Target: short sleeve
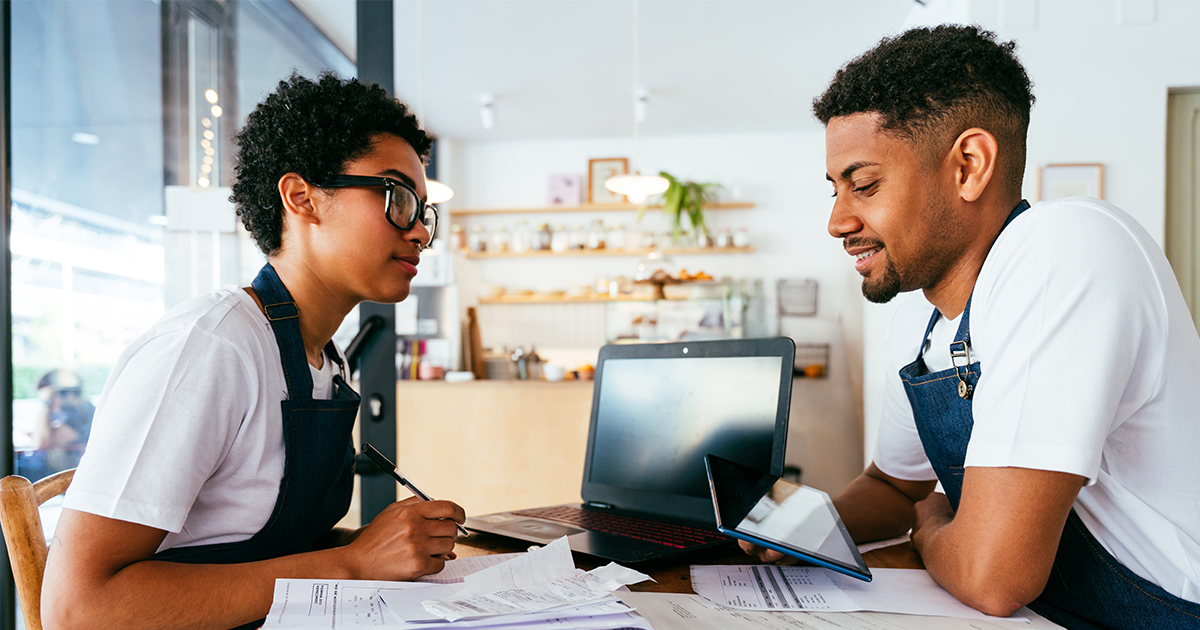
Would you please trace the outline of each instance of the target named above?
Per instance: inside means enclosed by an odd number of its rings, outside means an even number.
[[[1018,467],[1066,472],[1096,480],[1106,436],[1142,403],[1161,375],[1166,329],[1164,297],[1143,239],[1111,210],[1083,201],[1049,204],[1015,220],[996,242],[976,285],[971,314],[972,343],[986,359],[973,404],[974,426],[965,461],[967,466]]]
[[[225,458],[251,403],[249,388],[253,383],[242,356],[230,342],[206,330],[190,327],[154,336],[127,350],[115,369],[93,420],[89,444],[65,501],[65,507],[179,533],[202,486]]]

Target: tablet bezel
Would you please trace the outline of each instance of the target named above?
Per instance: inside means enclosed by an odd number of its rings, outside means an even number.
[[[868,582],[872,581],[872,575],[836,510],[830,503],[838,530],[857,562],[857,566],[847,564],[838,560],[807,550],[796,547],[788,543],[737,530],[723,521],[712,463],[712,459],[718,459],[741,468],[749,468],[742,465],[712,454],[705,454],[705,467],[708,478],[718,530],[726,535],[762,546],[828,569]],[[776,475],[755,470],[758,474],[774,478],[773,483],[781,478]],[[827,500],[829,496],[822,491]]]

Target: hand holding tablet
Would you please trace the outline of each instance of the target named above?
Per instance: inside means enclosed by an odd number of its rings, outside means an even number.
[[[795,483],[710,454],[704,457],[719,531],[726,534],[865,581],[871,581],[871,574],[827,494],[812,488]]]

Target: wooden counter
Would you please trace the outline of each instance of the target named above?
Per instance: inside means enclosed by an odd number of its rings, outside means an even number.
[[[579,502],[593,387],[593,382],[508,381],[448,383],[441,381],[399,381],[397,386],[398,414],[397,466],[432,496],[454,500],[473,515],[520,508]]]

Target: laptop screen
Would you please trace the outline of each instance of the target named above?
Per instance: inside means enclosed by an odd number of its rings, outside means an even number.
[[[710,453],[749,466],[782,474],[794,347],[788,338],[613,346],[603,348],[597,370],[583,492],[584,501],[696,520],[714,521],[704,459]]]
[[[710,453],[762,468],[771,463],[780,375],[780,356],[732,357],[621,359],[607,361],[599,394],[591,482],[619,487],[703,498],[710,496],[703,458]]]

